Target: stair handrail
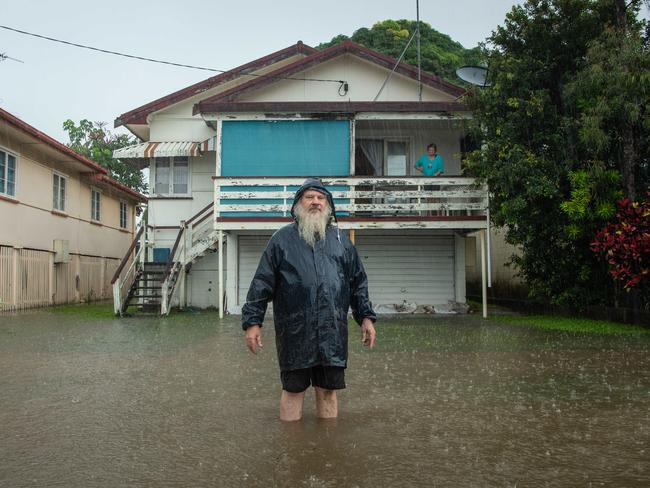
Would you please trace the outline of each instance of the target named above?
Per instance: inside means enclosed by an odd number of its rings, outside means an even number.
[[[203,214],[207,210],[212,208],[214,204],[210,203],[204,207],[186,221],[181,221],[181,225],[172,249],[168,258],[167,263],[163,277],[163,281],[166,280],[169,275],[172,266],[175,260],[175,257],[178,250],[179,244],[189,224],[191,223]]]
[[[113,276],[111,282],[112,286],[119,278],[122,271],[129,259],[130,255],[133,251],[141,237],[145,227],[144,225],[141,225],[133,240]]]
[[[171,277],[173,266],[180,261],[176,257],[181,250],[185,250],[186,243],[185,234],[189,229],[193,229],[191,224],[200,217],[200,223],[210,214],[205,211],[213,212],[213,202],[211,202],[201,209],[187,220],[181,222],[180,228],[169,256],[166,265],[165,270],[162,276],[161,295],[161,314],[165,315],[169,313],[169,306],[177,281],[178,272],[174,276],[175,279],[170,282],[169,278]],[[185,263],[181,263],[183,266]]]
[[[143,233],[145,229],[145,225],[141,225],[135,237],[124,256],[111,281],[113,289],[113,293],[114,311],[115,315],[121,315],[123,307],[123,291],[125,287],[130,288],[136,278],[136,274],[135,270],[140,258],[146,247],[146,242],[142,239]],[[137,251],[133,256],[130,266],[123,272],[137,245],[140,240],[142,241]]]

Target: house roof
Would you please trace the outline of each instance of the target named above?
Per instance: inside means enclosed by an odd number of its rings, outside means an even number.
[[[4,110],[0,108],[0,119],[16,129],[36,139],[48,147],[66,156],[71,158],[92,170],[84,174],[93,174],[96,181],[105,183],[141,202],[146,202],[147,198],[143,195],[119,182],[108,175],[108,170],[102,166],[78,153],[44,133]]]
[[[395,71],[400,74],[414,80],[418,80],[418,72],[417,68],[405,63],[397,63],[397,60],[378,52],[364,47],[350,40],[346,40],[325,50],[316,52],[304,58],[272,71],[264,76],[256,78],[231,89],[202,101],[195,105],[193,113],[203,113],[209,104],[216,102],[234,101],[237,97],[247,92],[261,88],[277,82],[281,78],[290,76],[346,53],[353,54],[365,60],[391,70],[396,66]],[[459,97],[465,93],[465,89],[446,81],[435,75],[421,71],[421,79],[424,84],[439,90],[454,97]]]
[[[296,44],[270,54],[192,85],[146,104],[123,114],[116,118],[114,122],[115,127],[130,124],[146,124],[147,115],[196,95],[228,81],[253,72],[298,54],[309,55],[318,51],[299,40]]]
[[[72,158],[96,172],[108,174],[108,170],[97,163],[79,154],[68,147],[30,125],[6,111],[0,108],[0,119],[4,120],[10,125],[31,136],[61,153]]]
[[[102,183],[110,186],[120,191],[129,195],[134,199],[143,203],[147,203],[147,198],[143,195],[129,187],[105,174],[88,172],[82,175],[84,176],[93,183],[102,184]]]

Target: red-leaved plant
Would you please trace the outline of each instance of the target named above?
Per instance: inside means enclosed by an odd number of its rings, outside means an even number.
[[[592,251],[601,256],[607,261],[610,273],[614,280],[621,282],[626,290],[641,289],[650,284],[650,192],[647,192],[645,201],[633,202],[628,197],[617,202],[618,210],[614,219],[598,232],[591,244]]]

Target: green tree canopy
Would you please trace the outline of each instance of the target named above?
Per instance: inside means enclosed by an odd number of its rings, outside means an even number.
[[[136,168],[120,160],[113,159],[112,155],[114,150],[134,144],[136,140],[125,134],[116,134],[107,129],[105,122],[92,122],[86,119],[80,120],[78,127],[72,120],[68,119],[63,124],[63,128],[68,134],[69,140],[68,147],[108,169],[110,176],[133,189],[140,192],[147,192],[147,186],[144,181],[142,173]]]
[[[482,142],[482,148],[469,157],[469,171],[487,180],[491,191],[491,216],[494,223],[507,228],[506,240],[522,248],[522,255],[513,259],[534,295],[560,304],[577,305],[614,300],[613,288],[602,263],[595,259],[589,245],[598,229],[615,214],[615,201],[625,195],[633,198],[636,192],[648,186],[647,156],[650,137],[650,86],[648,41],[644,23],[637,18],[640,1],[604,0],[528,0],[524,5],[514,7],[488,40],[486,56],[489,60],[492,86],[486,89],[473,89],[468,99],[475,111],[472,126],[474,137]]]
[[[462,65],[479,64],[482,54],[480,48],[466,49],[459,43],[452,40],[448,35],[438,32],[425,22],[420,21],[421,68],[453,83],[462,84],[455,74],[455,70]],[[395,58],[399,57],[417,27],[417,21],[401,19],[403,20],[386,20],[376,23],[370,28],[363,27],[355,31],[351,37],[342,34],[335,37],[330,41],[317,46],[318,49],[324,49],[348,39],[369,48]],[[417,67],[417,50],[415,39],[409,47],[404,56],[404,62]]]

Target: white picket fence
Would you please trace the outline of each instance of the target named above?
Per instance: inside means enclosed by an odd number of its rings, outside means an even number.
[[[107,299],[112,297],[110,279],[120,260],[113,258],[71,255],[68,263],[54,263],[54,252],[0,246],[0,311],[8,311],[47,306],[55,304],[73,303]]]

